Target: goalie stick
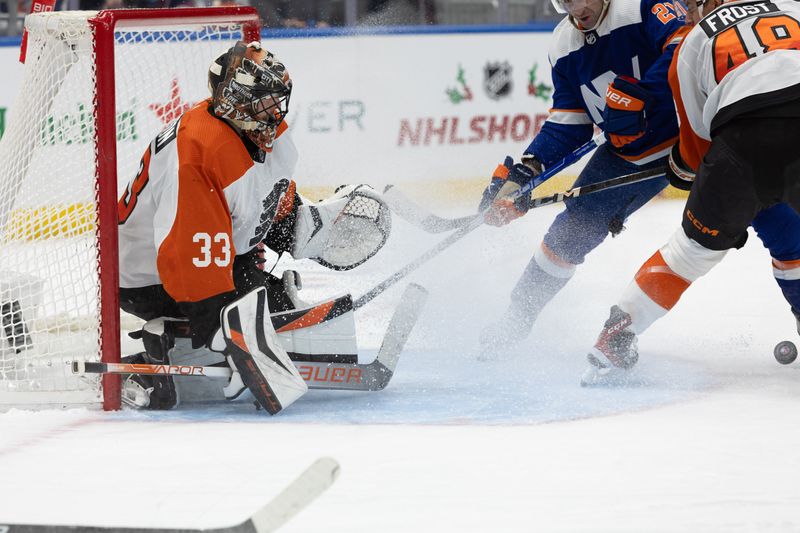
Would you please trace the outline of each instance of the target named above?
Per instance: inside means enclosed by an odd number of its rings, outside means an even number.
[[[469,222],[449,236],[380,283],[356,300],[353,304],[353,309],[358,309],[368,303],[397,282],[480,226],[484,223],[483,213],[479,213],[471,218]],[[664,175],[665,167],[658,167],[571,189],[548,196],[532,199],[530,209],[537,208],[564,201],[568,198],[574,198],[622,186],[652,179]],[[519,194],[514,197],[528,193],[533,187],[532,182],[518,190]]]
[[[392,185],[386,185],[382,197],[391,211],[413,225],[429,233],[440,233],[460,228],[470,222],[477,215],[472,215],[455,218],[448,218],[437,216],[413,201]],[[524,192],[518,190],[518,195],[524,194],[534,189],[593,150],[604,142],[604,134],[599,134],[577,149],[549,167],[545,171],[524,187]]]
[[[293,362],[310,389],[369,391],[376,391],[384,389],[392,378],[403,347],[418,318],[427,297],[427,291],[421,286],[411,282],[406,289],[391,319],[377,356],[371,363],[363,364],[352,363],[304,362]],[[88,373],[169,375],[230,378],[232,372],[229,367],[112,363],[72,361],[72,372],[79,375]]]
[[[242,523],[228,527],[210,529],[202,528],[193,529],[185,528],[136,528],[92,526],[20,524],[0,524],[0,533],[52,533],[64,531],[87,533],[202,533],[266,533],[274,531],[287,522],[331,486],[339,475],[340,467],[337,461],[328,457],[323,457],[317,460],[293,481],[279,494]]]

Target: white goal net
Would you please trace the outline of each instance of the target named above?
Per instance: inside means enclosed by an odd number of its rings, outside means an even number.
[[[117,305],[116,199],[127,181],[137,173],[142,153],[155,135],[190,106],[208,97],[207,70],[211,60],[239,40],[257,40],[259,22],[251,7],[44,13],[26,17],[28,37],[24,76],[19,96],[10,111],[8,126],[0,142],[0,405],[103,403],[107,409],[119,408],[119,378],[74,376],[70,369],[74,360],[116,362],[119,358],[119,312]]]

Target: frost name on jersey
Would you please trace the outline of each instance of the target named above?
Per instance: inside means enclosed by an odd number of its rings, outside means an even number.
[[[778,7],[770,1],[760,1],[751,3],[719,7],[706,17],[701,20],[700,24],[707,36],[712,37],[737,23],[742,20],[764,14],[778,12]]]

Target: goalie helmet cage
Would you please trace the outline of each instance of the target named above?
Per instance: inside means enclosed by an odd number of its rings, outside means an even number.
[[[256,10],[249,7],[232,6],[211,8],[139,9],[39,13],[26,16],[27,46],[23,79],[19,97],[11,109],[7,128],[0,142],[0,368],[0,406],[101,404],[106,411],[120,408],[120,376],[78,377],[71,374],[72,360],[118,362],[120,358],[120,335],[117,201],[124,186],[138,171],[141,157],[153,137],[191,105],[208,98],[207,69],[211,61],[238,40],[258,41],[260,26]]]

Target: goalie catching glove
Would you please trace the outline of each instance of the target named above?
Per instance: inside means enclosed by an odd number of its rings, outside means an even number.
[[[334,270],[348,270],[360,265],[376,254],[386,242],[391,231],[391,212],[379,194],[367,185],[349,185],[339,187],[331,197],[318,203],[305,202],[298,207],[291,253],[295,259],[308,258]]]
[[[531,156],[525,155],[521,163],[515,164],[512,157],[506,156],[503,164],[497,166],[489,184],[484,191],[479,206],[479,212],[484,213],[484,219],[487,224],[495,226],[502,226],[524,215],[530,209],[531,196],[530,192],[515,198],[517,191],[535,179],[542,171],[542,164]]]

